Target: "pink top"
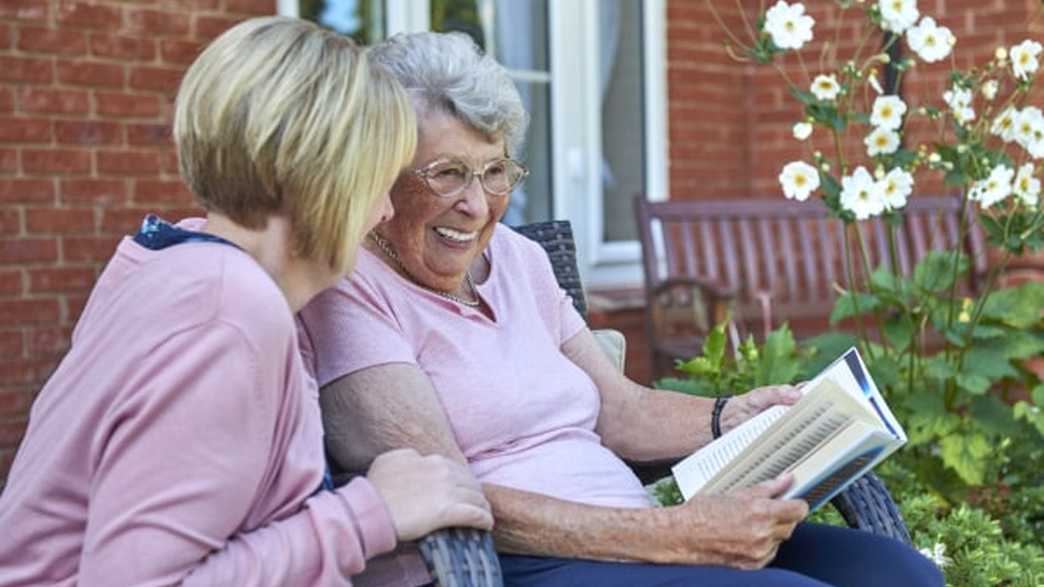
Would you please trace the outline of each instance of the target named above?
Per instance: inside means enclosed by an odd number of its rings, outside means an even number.
[[[561,352],[561,346],[586,326],[567,295],[557,284],[545,251],[537,244],[503,226],[498,226],[487,250],[492,272],[478,290],[496,318],[490,321],[483,313],[439,296],[406,280],[368,251],[362,251],[352,277],[319,295],[299,315],[306,346],[314,348],[314,367],[321,386],[360,369],[395,362],[416,364],[430,379],[445,410],[457,442],[478,480],[588,504],[621,507],[650,507],[650,501],[642,485],[623,461],[603,446],[595,428],[600,409],[600,395],[591,378]],[[352,332],[367,332],[365,337],[352,336]]]
[[[124,585],[184,583],[188,585],[343,585],[346,577],[361,571],[367,558],[393,549],[396,533],[386,508],[370,483],[363,478],[335,491],[317,491],[324,473],[322,434],[316,385],[302,367],[291,310],[274,281],[248,254],[223,243],[184,243],[156,252],[125,238],[100,277],[73,335],[71,348],[34,403],[29,425],[0,500],[0,585]],[[203,222],[197,219],[181,226],[196,229]]]

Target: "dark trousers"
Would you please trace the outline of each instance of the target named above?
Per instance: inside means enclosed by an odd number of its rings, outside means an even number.
[[[799,524],[791,538],[781,545],[776,559],[766,568],[753,572],[718,566],[695,566],[600,562],[586,560],[506,555],[500,556],[506,587],[679,587],[684,586],[711,587],[940,587],[945,583],[942,574],[935,565],[912,548],[898,541],[861,531],[825,525]]]

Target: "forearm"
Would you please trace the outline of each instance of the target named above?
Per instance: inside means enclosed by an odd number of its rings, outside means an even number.
[[[604,402],[598,429],[606,446],[625,459],[638,462],[654,461],[684,457],[712,440],[710,421],[714,400],[674,392],[646,388],[626,380],[626,384],[634,387],[625,402]]]
[[[513,554],[619,561],[667,562],[668,547],[673,529],[666,519],[668,510],[653,508],[614,508],[594,506],[565,501],[546,496],[492,484],[484,484],[483,489],[492,507],[495,520],[494,535],[498,551]]]

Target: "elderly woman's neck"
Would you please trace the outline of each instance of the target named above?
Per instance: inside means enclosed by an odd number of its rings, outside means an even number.
[[[296,313],[318,293],[333,284],[336,276],[327,268],[320,263],[304,260],[293,255],[291,232],[288,221],[284,217],[270,216],[263,229],[250,229],[236,223],[223,214],[210,212],[203,230],[227,240],[238,246],[254,258],[258,263],[273,279],[284,295],[292,312]]]

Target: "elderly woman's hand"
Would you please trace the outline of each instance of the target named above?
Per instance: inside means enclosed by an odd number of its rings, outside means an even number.
[[[760,569],[773,560],[781,542],[789,538],[795,527],[809,513],[805,501],[792,499],[786,500],[776,498],[792,484],[792,478],[788,475],[728,495],[695,497],[682,505],[664,511],[672,517],[672,526],[680,531],[670,533],[672,544],[665,545],[664,562],[687,564],[703,564],[722,565],[744,569]]]
[[[801,383],[797,386],[787,385],[774,385],[757,388],[741,395],[731,398],[725,406],[721,414],[721,429],[723,433],[732,429],[741,424],[750,418],[775,405],[793,405],[803,396],[799,390]]]

